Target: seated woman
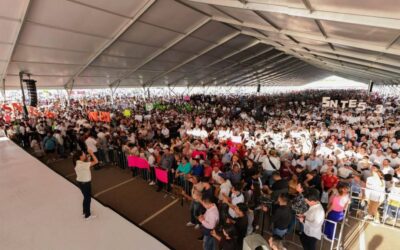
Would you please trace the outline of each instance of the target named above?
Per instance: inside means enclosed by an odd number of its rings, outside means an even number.
[[[339,222],[343,220],[345,211],[348,205],[350,200],[349,191],[349,187],[345,184],[339,184],[337,188],[338,192],[337,194],[332,195],[329,201],[326,214],[327,214],[327,219],[335,222]],[[334,223],[330,222],[324,222],[326,223],[324,229],[324,237],[328,240],[332,240],[335,236]],[[335,229],[338,230],[338,227]]]

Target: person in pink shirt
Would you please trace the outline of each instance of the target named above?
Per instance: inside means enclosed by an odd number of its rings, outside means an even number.
[[[217,207],[215,203],[214,203],[208,198],[204,198],[201,202],[201,203],[205,209],[206,207],[206,212],[202,215],[199,216],[198,219],[200,221],[203,235],[203,249],[206,250],[214,250],[215,248],[215,241],[211,233],[215,228],[217,225],[219,221],[219,212]]]
[[[326,215],[327,213],[327,219],[335,222],[339,222],[343,220],[345,211],[348,205],[350,200],[349,191],[349,187],[345,184],[338,184],[337,188],[338,192],[330,197],[328,205]],[[326,222],[324,230],[324,236],[327,240],[331,240],[335,237],[334,232],[335,234],[334,227],[334,223],[330,222]]]

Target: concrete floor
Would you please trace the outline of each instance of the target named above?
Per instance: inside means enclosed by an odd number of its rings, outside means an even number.
[[[168,249],[165,245],[111,210],[96,201],[92,201],[92,209],[98,217],[89,221],[85,221],[82,216],[82,196],[79,189],[17,146],[12,142],[0,137],[0,250],[49,250],[94,249],[99,250],[122,249]],[[114,178],[108,178],[104,173],[95,173],[96,179],[96,189],[107,187],[124,178],[130,177],[122,172],[113,174]],[[71,173],[67,166],[69,161],[56,167],[61,173]]]

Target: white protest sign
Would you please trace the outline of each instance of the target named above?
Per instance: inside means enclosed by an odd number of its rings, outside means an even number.
[[[135,115],[135,120],[140,121],[138,122],[142,122],[143,118],[143,116],[141,115]]]
[[[232,136],[231,139],[233,143],[241,143],[242,141],[241,136]]]

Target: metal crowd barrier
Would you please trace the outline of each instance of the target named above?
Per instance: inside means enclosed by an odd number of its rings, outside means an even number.
[[[394,221],[392,224],[393,227],[395,227],[399,216],[400,208],[400,194],[395,194],[386,192],[378,191],[366,188],[360,188],[361,192],[357,193],[351,191],[351,197],[350,210],[349,217],[359,220],[361,215],[363,217],[369,213],[367,212],[369,199],[368,195],[373,196],[373,200],[377,200],[379,203],[378,212],[379,216],[383,218],[382,222],[386,223],[388,217],[392,217],[388,215],[395,213],[394,218],[393,216]]]
[[[110,163],[122,169],[127,169],[128,167],[127,155],[120,149],[114,148],[112,148],[107,152]],[[154,168],[154,166],[151,166],[149,171],[146,169],[131,168],[131,169],[133,176],[139,176],[143,179],[148,182],[152,181],[156,182],[156,178]],[[177,178],[173,178],[171,184],[177,185],[183,188],[184,191],[190,196],[191,192],[192,183],[187,180],[184,176],[180,176]]]
[[[326,231],[325,230],[326,224],[329,223],[333,224],[334,227],[333,232],[333,237],[331,241],[330,239],[331,244],[330,245],[330,250],[332,250],[334,249],[334,245],[335,241],[337,241],[339,246],[340,242],[339,241],[340,235],[337,239],[336,236],[336,232],[338,224],[338,222],[326,219],[324,221],[322,232]],[[320,248],[320,250],[323,248],[324,242],[326,239],[323,237],[321,241]],[[339,249],[339,247],[338,245],[336,249]],[[343,220],[344,222],[344,219]],[[323,234],[324,236],[324,233]]]

